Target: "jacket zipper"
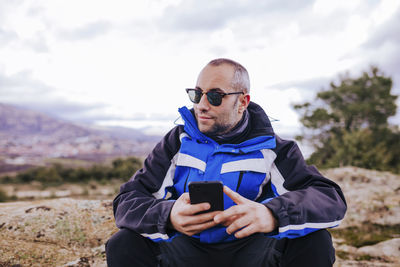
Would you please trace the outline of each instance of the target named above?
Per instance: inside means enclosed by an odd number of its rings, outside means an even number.
[[[243,178],[244,172],[245,171],[240,171],[239,177],[236,189],[236,192],[238,192],[240,186]]]

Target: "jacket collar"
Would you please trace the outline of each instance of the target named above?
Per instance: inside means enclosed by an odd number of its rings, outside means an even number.
[[[234,146],[237,147],[241,147],[255,144],[254,141],[258,142],[268,140],[272,138],[275,144],[274,132],[270,121],[268,117],[262,108],[254,102],[250,102],[250,103],[247,109],[249,113],[249,123],[248,127],[250,127],[247,134],[243,138],[240,144]],[[198,129],[196,120],[193,114],[188,108],[184,106],[178,110],[182,117],[185,123],[184,126],[184,130],[190,137],[195,139],[201,142],[208,142],[217,144],[213,139],[209,137],[204,134]],[[251,139],[257,139],[252,141]]]

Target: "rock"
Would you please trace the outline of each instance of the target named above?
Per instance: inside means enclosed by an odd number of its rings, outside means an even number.
[[[340,227],[356,226],[366,221],[383,225],[387,224],[391,225],[400,223],[400,195],[397,191],[400,187],[400,176],[387,172],[382,172],[353,167],[343,167],[341,168],[330,169],[322,171],[325,176],[331,179],[340,185],[344,193],[348,205],[348,209],[345,218],[342,222]]]
[[[338,229],[344,229],[348,227],[359,227],[374,224],[389,226],[400,225],[400,196],[399,192],[400,184],[400,175],[393,174],[388,172],[382,172],[353,167],[344,167],[340,168],[330,169],[322,171],[325,176],[331,179],[340,185],[344,193],[347,202],[348,208],[346,215]],[[337,262],[334,267],[351,266],[365,266],[372,267],[389,266],[394,267],[400,266],[400,247],[398,233],[396,238],[385,241],[374,245],[357,248],[346,243],[342,238],[334,237],[335,244],[337,255]]]
[[[400,238],[393,238],[395,239],[388,240],[377,244],[372,246],[367,246],[359,248],[357,251],[358,254],[362,254],[369,255],[376,258],[383,257],[390,261],[396,262],[400,264],[399,258],[400,254]]]

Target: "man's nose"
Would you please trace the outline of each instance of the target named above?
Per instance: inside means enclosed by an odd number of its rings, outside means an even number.
[[[210,108],[210,104],[207,98],[207,95],[205,94],[203,94],[200,99],[199,103],[197,105],[198,108],[202,110],[208,110]]]

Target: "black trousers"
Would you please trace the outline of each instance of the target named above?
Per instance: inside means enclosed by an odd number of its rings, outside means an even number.
[[[245,267],[243,266],[258,267],[276,266],[287,267],[296,266],[319,267],[332,266],[335,260],[335,252],[329,232],[325,230],[320,230],[303,237],[294,239],[284,239],[278,240],[266,237],[262,234],[255,234],[249,237],[228,243],[206,244],[201,243],[196,239],[184,235],[176,237],[170,242],[164,242],[156,243],[144,237],[133,231],[126,229],[122,229],[107,240],[106,249],[107,263],[109,267],[125,266],[140,267],[170,267]]]

